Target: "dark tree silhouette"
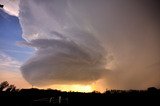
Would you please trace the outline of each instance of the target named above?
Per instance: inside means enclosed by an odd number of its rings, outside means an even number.
[[[154,87],[150,87],[146,90],[153,92],[151,91],[157,91],[158,89]]]
[[[1,4],[0,3],[0,8],[3,8],[5,6]]]
[[[1,83],[0,86],[0,91],[2,91],[9,86],[9,83],[6,81],[5,81]]]
[[[12,92],[16,91],[16,86],[14,85],[9,85],[6,90],[8,92]]]
[[[89,93],[77,92],[67,92],[58,90],[48,89],[40,89],[36,88],[24,89],[16,89],[16,86],[14,85],[8,85],[10,84],[6,81],[0,83],[0,91],[1,89],[0,96],[0,105],[3,104],[5,104],[5,106],[50,106],[62,104],[85,105],[89,104],[89,105],[93,104],[93,105],[97,104],[99,105],[104,104],[106,105],[111,104],[113,105],[117,103],[127,104],[128,106],[128,102],[135,103],[135,105],[138,105],[140,102],[148,104],[148,103],[152,103],[153,106],[155,105],[153,104],[160,104],[159,100],[160,96],[160,89],[153,87],[151,87],[146,90],[107,90],[103,93],[97,92],[99,91],[94,91]]]

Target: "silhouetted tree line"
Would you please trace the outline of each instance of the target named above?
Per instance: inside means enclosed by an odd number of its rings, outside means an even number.
[[[126,103],[125,101],[131,102],[136,105],[140,105],[135,103],[144,102],[144,103],[148,102],[151,102],[153,106],[153,103],[157,103],[156,104],[160,102],[160,89],[154,88],[156,87],[151,87],[146,90],[107,90],[103,93],[97,92],[99,91],[94,91],[90,93],[76,92],[66,92],[58,90],[46,89],[47,90],[34,88],[28,89],[16,89],[16,86],[12,85],[10,85],[7,81],[3,81],[5,82],[0,83],[0,105],[1,106],[1,104],[5,104],[5,106],[9,105],[16,106],[50,106],[58,104],[83,104],[81,105],[88,104],[109,104],[122,103]]]
[[[17,91],[18,89],[17,90],[15,85],[8,85],[10,84],[6,81],[5,81],[1,83],[0,86],[0,91],[13,92]]]

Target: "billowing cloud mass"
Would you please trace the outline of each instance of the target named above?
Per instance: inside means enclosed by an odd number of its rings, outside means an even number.
[[[70,11],[69,2],[65,1],[45,1],[47,2],[39,1],[21,1],[21,5],[23,8],[21,12],[20,11],[22,25],[24,29],[24,37],[29,43],[24,43],[29,46],[37,48],[37,50],[34,56],[30,59],[21,67],[24,78],[32,84],[37,85],[44,85],[61,83],[64,84],[75,84],[80,83],[84,84],[93,82],[101,78],[102,74],[105,70],[105,66],[106,62],[105,57],[106,53],[103,47],[99,43],[99,41],[95,38],[94,34],[83,27],[84,25],[78,26],[83,20],[76,21],[72,18]],[[29,7],[31,9],[25,9],[25,7]],[[41,13],[37,12],[41,9]],[[51,7],[49,8],[45,6]]]
[[[35,54],[21,67],[21,71],[25,79],[32,84],[41,86],[55,84],[85,84],[92,83],[98,80],[103,79],[104,82],[102,86],[105,88],[126,89],[143,89],[152,86],[160,87],[160,53],[159,44],[160,40],[159,19],[160,18],[159,11],[159,1],[145,0],[130,0],[132,1],[124,0],[20,0],[20,19],[23,32],[23,38],[27,41],[20,43],[35,48],[36,50]]]
[[[55,84],[60,83],[64,84],[67,83],[88,83],[92,81],[94,81],[100,78],[103,71],[105,71],[104,66],[105,60],[103,56],[104,54],[97,52],[93,49],[89,50],[90,49],[86,47],[69,40],[69,41],[61,39],[60,40],[52,39],[36,39],[27,44],[38,49],[35,55],[22,66],[22,72],[25,78],[26,79],[31,83],[35,85]],[[100,47],[99,45],[95,45],[95,46]]]

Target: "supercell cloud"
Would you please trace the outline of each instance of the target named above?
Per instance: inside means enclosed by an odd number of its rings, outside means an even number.
[[[84,21],[82,20],[75,21],[76,17],[73,16],[68,3],[70,3],[65,0],[59,1],[58,0],[52,1],[50,0],[46,1],[35,0],[31,1],[21,1],[20,6],[21,10],[20,13],[20,17],[24,34],[23,35],[28,42],[21,42],[24,44],[36,48],[36,52],[21,68],[22,73],[25,79],[29,82],[34,85],[41,85],[39,86],[54,84],[85,84],[91,83],[101,78],[102,74],[105,70],[105,66],[106,62],[105,57],[106,53],[104,48],[100,44],[98,40],[96,39],[94,34],[88,30],[84,28],[86,26],[80,23]]]
[[[98,80],[103,79],[103,88],[128,89],[143,89],[151,86],[160,87],[160,50],[159,46],[160,38],[160,29],[159,31],[160,23],[160,15],[159,8],[160,2],[157,0],[152,1],[152,0],[99,0],[20,0],[20,9],[19,16],[23,32],[23,37],[27,42],[21,42],[21,44],[35,48],[36,51],[30,59],[21,66],[21,71],[25,79],[30,83],[34,85],[41,86],[55,84],[90,84]]]

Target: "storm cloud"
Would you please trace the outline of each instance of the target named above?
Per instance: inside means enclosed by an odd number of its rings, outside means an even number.
[[[21,67],[23,75],[27,81],[28,81],[32,84],[37,85],[60,84],[75,84],[79,83],[86,84],[91,83],[96,80],[102,77],[102,72],[104,72],[105,71],[104,66],[105,60],[103,56],[103,54],[97,53],[96,53],[92,50],[88,50],[88,48],[79,45],[72,41],[59,40],[51,39],[36,39],[38,40],[33,40],[29,43],[27,44],[38,49],[33,57],[30,59]]]
[[[102,87],[106,88],[125,89],[143,89],[152,86],[160,87],[160,71],[160,50],[159,46],[160,38],[159,34],[160,20],[159,7],[160,2],[157,0],[129,0],[131,1],[123,0],[52,0],[34,0],[30,1],[24,0],[20,0],[20,9],[19,16],[23,32],[23,37],[27,42],[21,42],[25,45],[35,48],[36,52],[27,62],[22,65],[21,71],[25,79],[32,84],[41,86],[55,84],[85,84],[92,83],[100,79],[104,80]]]

